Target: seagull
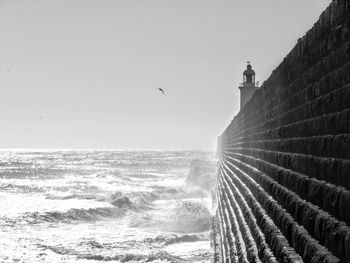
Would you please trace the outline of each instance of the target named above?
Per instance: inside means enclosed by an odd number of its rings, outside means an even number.
[[[158,87],[158,90],[163,93],[164,96],[165,94],[165,93],[163,89]]]

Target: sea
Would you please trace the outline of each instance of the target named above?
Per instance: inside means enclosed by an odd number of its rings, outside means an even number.
[[[93,150],[0,150],[0,262],[89,262],[212,262],[211,235],[211,222],[212,212],[210,192],[202,187],[188,182],[192,163],[197,160],[214,160],[214,153],[204,151],[155,151]],[[198,177],[195,181],[201,181],[199,172]]]

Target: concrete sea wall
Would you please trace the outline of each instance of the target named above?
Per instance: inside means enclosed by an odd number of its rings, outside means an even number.
[[[217,180],[217,194],[218,206],[213,226],[213,231],[215,238],[215,262],[296,262],[317,263],[350,262],[350,0],[333,1],[310,30],[301,39],[233,120],[219,138],[218,147],[219,168]]]

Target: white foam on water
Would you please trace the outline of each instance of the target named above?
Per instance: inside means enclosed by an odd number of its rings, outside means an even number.
[[[0,151],[1,158],[0,167],[0,262],[87,262],[92,263],[107,260],[116,261],[129,253],[135,261],[143,262],[149,259],[159,262],[163,262],[161,258],[167,258],[169,262],[177,262],[177,257],[183,257],[190,262],[197,262],[201,259],[206,260],[210,249],[204,233],[191,233],[187,230],[182,232],[180,227],[171,228],[165,226],[171,226],[174,214],[180,202],[195,202],[207,205],[207,199],[189,198],[198,194],[184,189],[184,180],[188,172],[191,161],[207,155],[202,152],[185,152],[83,151],[18,151]],[[135,207],[120,208],[112,204],[115,199],[110,198],[117,193],[128,197]],[[33,217],[33,220],[24,220],[28,217]],[[149,177],[134,176],[143,174]],[[187,234],[192,236],[183,238]]]
[[[169,254],[180,257],[187,260],[194,259],[190,262],[210,262],[210,257],[209,255],[211,251],[210,245],[210,241],[197,241],[199,242],[194,242],[189,245],[188,243],[182,243],[174,244],[169,246],[165,249]]]
[[[0,193],[0,217],[7,217],[7,218],[19,216],[24,214],[37,212],[38,213],[51,212],[49,211],[62,212],[67,211],[71,209],[79,209],[81,208],[88,209],[100,207],[112,207],[111,203],[104,202],[102,203],[97,201],[91,200],[69,199],[71,200],[57,200],[47,199],[45,195],[27,195],[29,194]]]

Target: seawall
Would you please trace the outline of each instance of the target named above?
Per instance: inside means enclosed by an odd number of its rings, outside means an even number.
[[[219,160],[216,192],[218,203],[213,229],[215,237],[215,262],[303,262],[310,263],[343,262],[350,263],[350,0],[338,0],[331,3],[311,29],[303,36],[252,98],[235,117],[219,138],[217,152]]]

